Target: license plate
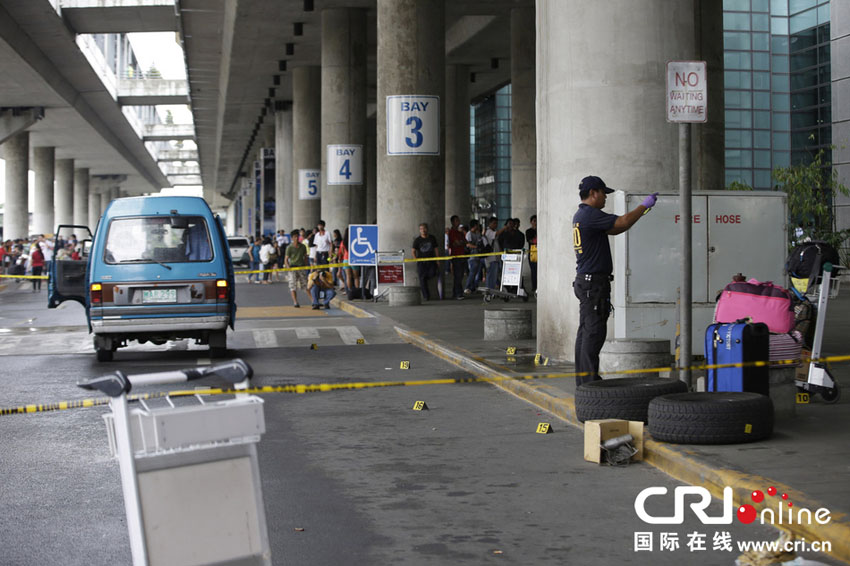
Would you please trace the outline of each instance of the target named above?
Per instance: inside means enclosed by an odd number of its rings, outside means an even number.
[[[146,289],[142,291],[142,303],[163,303],[176,302],[177,298],[177,289]]]

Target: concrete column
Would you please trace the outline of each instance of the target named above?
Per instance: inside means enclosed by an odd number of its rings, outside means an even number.
[[[725,120],[724,111],[723,12],[721,3],[710,1],[698,1],[695,8],[696,60],[705,60],[707,64],[708,99],[707,123],[701,124],[692,124],[692,187],[693,191],[708,190],[722,190],[725,186]]]
[[[74,170],[74,159],[59,159],[55,161],[55,181],[54,202],[55,216],[54,221],[56,226],[63,224],[73,224]]]
[[[521,220],[521,227],[530,227],[529,218],[537,212],[535,94],[536,96],[535,71],[535,35],[534,6],[511,9],[511,203],[512,216]]]
[[[106,210],[107,207],[112,199],[111,192],[112,194],[112,189],[104,189],[100,194],[100,213],[103,214]]]
[[[301,199],[298,181],[298,171],[302,169],[311,169],[320,170],[322,165],[321,146],[321,99],[316,94],[322,90],[321,77],[321,68],[317,66],[295,67],[292,72],[293,90],[293,163],[292,167],[293,183],[293,218],[292,229],[301,228],[308,228],[320,219],[321,199]]]
[[[238,224],[236,217],[236,212],[237,208],[236,201],[235,199],[227,208],[226,225],[226,235],[237,235],[240,233],[237,226]]]
[[[54,223],[54,183],[55,147],[34,147],[33,152],[33,169],[35,174],[34,195],[33,226],[34,233],[43,234],[53,233],[56,227]]]
[[[293,182],[292,167],[293,141],[292,104],[287,102],[277,102],[278,108],[275,109],[275,151],[276,165],[275,172],[276,176],[275,189],[276,213],[275,226],[276,230],[283,229],[287,231],[292,231],[293,205]]]
[[[25,131],[16,134],[7,139],[2,145],[5,162],[5,197],[3,235],[4,240],[10,240],[29,237],[28,184],[29,155],[29,132]]]
[[[377,220],[381,227],[381,248],[388,250],[405,249],[409,257],[411,244],[418,233],[418,224],[427,222],[442,247],[445,210],[445,136],[441,125],[440,156],[415,155],[387,156],[386,96],[395,95],[437,95],[444,101],[445,73],[445,49],[444,2],[440,0],[377,0],[378,39],[377,120]],[[407,284],[415,284],[417,280],[415,263],[407,263]],[[441,111],[441,122],[445,114]]]
[[[366,53],[367,49],[366,10],[353,8],[337,8],[322,10],[321,123],[322,192],[321,214],[330,229],[339,229],[343,232],[349,223],[363,223],[366,215],[365,184],[339,185],[328,185],[327,156],[327,146],[334,144],[352,144],[361,146],[360,153],[353,158],[363,160],[366,140]]]
[[[249,191],[243,182],[243,187],[241,193],[241,233],[252,238],[254,235],[251,223],[251,200]]]
[[[470,129],[469,82],[469,68],[465,65],[448,65],[446,69],[445,102],[445,113],[446,117],[445,136],[446,149],[445,154],[445,214],[444,225],[449,227],[451,215],[459,215],[462,223],[467,224],[472,214],[470,187]]]
[[[665,61],[694,58],[694,3],[659,0],[615,0],[589,3],[579,0],[537,0],[536,7],[537,158],[539,263],[538,268],[538,351],[556,359],[573,360],[575,337],[579,319],[579,305],[569,286],[576,276],[572,238],[564,236],[579,203],[578,184],[585,175],[599,175],[611,186],[647,194],[661,187],[678,187],[678,127],[665,121]],[[597,30],[606,28],[606,49],[599,50]],[[651,253],[647,252],[646,261],[655,261]]]
[[[89,196],[89,168],[81,168],[75,170],[74,175],[73,210],[73,224],[88,226],[91,230],[93,227],[89,225],[89,210],[88,206]]]
[[[120,196],[120,187],[113,187],[110,191],[110,201],[112,200],[116,200],[121,197]]]
[[[366,200],[365,223],[375,223],[377,219],[377,181],[376,172],[377,162],[376,117],[367,118],[365,157],[366,161],[365,166]]]
[[[100,218],[102,212],[101,207],[101,194],[90,190],[88,201],[88,211],[89,227],[93,233]]]

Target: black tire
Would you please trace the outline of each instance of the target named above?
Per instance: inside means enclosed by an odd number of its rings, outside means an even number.
[[[661,395],[687,391],[687,385],[678,379],[656,378],[621,378],[593,381],[580,385],[576,390],[575,401],[576,415],[579,421],[613,418],[647,422],[647,408],[652,399]]]
[[[97,362],[109,362],[113,360],[113,351],[109,349],[97,349],[96,352]]]
[[[655,440],[666,442],[688,444],[730,444],[754,442],[768,438],[773,431],[773,404],[770,397],[750,392],[699,392],[672,394],[659,397],[650,401],[648,413],[650,433]]]
[[[819,390],[821,396],[825,403],[830,404],[836,403],[840,399],[841,393],[838,383],[833,380],[833,388],[823,388]]]
[[[209,334],[209,354],[211,359],[222,358],[227,355],[227,346],[226,331],[216,331]]]

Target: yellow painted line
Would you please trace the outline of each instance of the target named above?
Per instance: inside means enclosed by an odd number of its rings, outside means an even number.
[[[357,318],[375,318],[374,314],[338,296],[337,296],[330,302],[333,306],[342,310],[352,315]]]
[[[318,317],[327,316],[327,312],[323,310],[312,310],[310,302],[298,308],[291,306],[248,307],[238,307],[236,319],[238,320],[256,318],[313,317]]]

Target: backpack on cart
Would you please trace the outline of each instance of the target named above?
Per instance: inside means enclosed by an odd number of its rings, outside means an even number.
[[[793,286],[800,294],[808,294],[818,278],[822,273],[825,263],[840,264],[840,258],[837,250],[831,245],[822,241],[811,241],[800,244],[793,249],[786,262],[785,269],[792,280]]]

